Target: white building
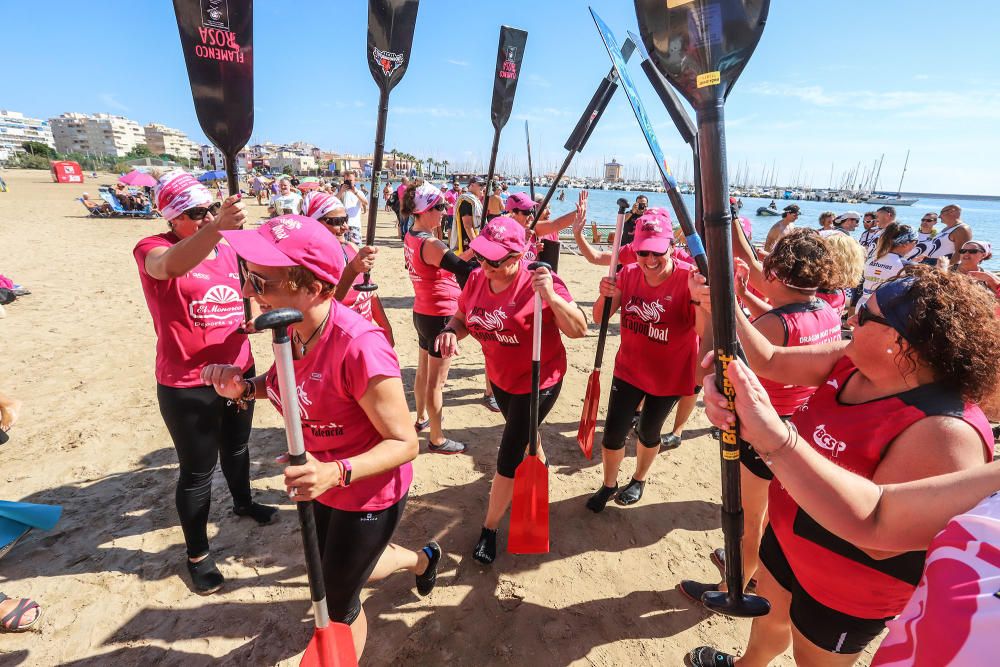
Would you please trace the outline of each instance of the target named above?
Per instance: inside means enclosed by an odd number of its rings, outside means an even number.
[[[123,157],[136,146],[146,142],[145,133],[138,123],[124,117],[101,113],[92,115],[76,113],[65,113],[49,120],[57,152],[65,153],[78,153],[108,155]]]
[[[194,159],[200,159],[200,146],[189,139],[182,131],[159,124],[151,123],[144,126],[145,143],[153,155],[168,154],[179,158]]]
[[[48,122],[40,119],[29,118],[18,112],[4,110],[0,109],[0,159],[5,159],[23,151],[22,144],[29,141],[43,143],[54,149],[55,145],[52,132]]]
[[[303,155],[287,150],[280,150],[272,156],[269,161],[272,172],[279,171],[283,171],[286,166],[289,167],[292,173],[299,174],[311,171],[317,169],[317,160],[311,154]]]
[[[217,148],[211,144],[202,144],[199,149],[199,153],[195,155],[195,159],[200,158],[202,168],[208,170],[225,170],[225,155]],[[239,171],[246,172],[248,163],[248,153],[244,150],[237,155],[237,166]]]

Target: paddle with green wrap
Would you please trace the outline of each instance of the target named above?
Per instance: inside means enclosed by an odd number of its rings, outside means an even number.
[[[715,339],[716,380],[720,390],[731,400],[734,396],[732,387],[723,381],[727,364],[737,357],[739,345],[736,328],[730,208],[726,165],[724,119],[725,101],[760,40],[769,11],[769,0],[634,0],[642,40],[655,67],[695,109],[697,122],[698,152],[701,164],[701,181],[711,285],[712,322]],[[742,568],[742,535],[743,525],[739,452],[739,423],[720,433],[720,450],[722,462],[722,524],[728,564],[726,578],[728,592],[705,593],[702,601],[709,609],[732,616],[758,616],[768,613],[769,605],[763,598],[745,595]]]

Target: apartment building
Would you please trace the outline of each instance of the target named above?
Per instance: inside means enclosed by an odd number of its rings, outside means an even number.
[[[196,159],[200,158],[202,168],[208,170],[225,170],[225,157],[221,151],[212,144],[204,144],[200,146],[199,151],[195,156]],[[243,150],[237,156],[237,167],[239,172],[246,172],[250,157],[247,151]]]
[[[144,126],[145,144],[154,155],[168,154],[180,158],[200,159],[200,146],[189,139],[182,131],[154,123],[150,123]]]
[[[54,149],[55,145],[52,132],[48,122],[40,119],[25,117],[22,113],[0,109],[0,159],[6,159],[11,157],[16,153],[23,152],[22,143],[30,141],[43,143]]]
[[[56,149],[59,153],[69,153],[73,152],[99,155],[124,156],[136,146],[146,142],[145,132],[138,123],[125,117],[102,113],[93,114],[65,113],[49,120]]]

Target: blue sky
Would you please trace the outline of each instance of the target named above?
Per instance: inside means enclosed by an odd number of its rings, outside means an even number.
[[[997,76],[996,29],[1000,6],[987,0],[971,0],[949,6],[940,2],[774,0],[763,39],[726,106],[730,173],[746,162],[754,178],[776,160],[781,183],[799,181],[826,188],[832,164],[836,180],[860,161],[869,166],[885,152],[880,188],[895,190],[907,149],[913,149],[903,190],[1000,195],[994,161],[1000,149],[1000,84]],[[552,170],[562,161],[564,141],[610,64],[584,2],[511,0],[487,4],[453,0],[422,0],[409,69],[392,94],[386,144],[417,155],[485,169],[493,132],[489,112],[499,24],[525,28],[529,34],[513,114],[501,141],[499,164],[519,170],[524,161],[524,119],[530,120],[535,170]],[[158,122],[182,129],[198,142],[204,140],[194,113],[170,1],[103,0],[94,4],[49,0],[42,18],[28,2],[5,7],[5,24],[26,26],[41,21],[46,35],[30,29],[6,30],[0,107],[46,118],[68,111],[120,113],[143,123]],[[256,0],[255,9],[256,125],[253,140],[304,140],[341,153],[373,150],[377,93],[365,60],[367,3],[362,0]],[[626,100],[619,92],[575,167],[579,175],[594,174],[604,159],[616,158],[644,178],[652,163]],[[690,169],[690,156],[634,61],[631,68],[670,162],[681,176]],[[621,40],[637,25],[631,1],[593,0],[593,5]]]

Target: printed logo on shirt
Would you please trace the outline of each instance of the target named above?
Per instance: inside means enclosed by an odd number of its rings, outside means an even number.
[[[496,341],[503,345],[515,346],[521,344],[516,334],[507,334],[501,333],[504,329],[504,323],[508,316],[502,307],[491,311],[478,307],[474,307],[466,319],[467,327],[472,335],[478,340]]]
[[[847,444],[839,440],[825,430],[825,424],[819,424],[815,430],[813,435],[814,441],[818,446],[832,452],[833,457],[837,457],[842,452],[846,449]]]
[[[668,330],[664,325],[659,325],[660,317],[666,311],[659,298],[653,301],[647,301],[634,296],[629,298],[623,310],[622,327],[637,334],[645,336],[651,340],[662,343],[668,343]]]
[[[209,275],[204,273],[191,271],[188,274],[189,277],[201,279],[206,279],[204,280],[211,279]]]
[[[322,376],[319,372],[314,372],[310,374],[310,379],[314,381],[322,381]]]
[[[837,379],[833,378],[834,379],[827,380],[826,384],[833,387],[835,391],[839,389],[839,384]]]
[[[299,408],[300,418],[304,422],[310,421],[307,407],[312,405],[312,402],[305,390],[303,385],[297,386],[297,395]],[[269,382],[267,388],[267,394],[272,403],[278,407],[280,413],[282,404],[279,395],[275,387]],[[277,380],[275,377],[274,384],[277,385]]]
[[[228,285],[215,285],[205,293],[204,299],[192,301],[189,305],[189,313],[196,326],[203,327],[219,326],[227,323],[235,317],[242,317],[243,311],[242,300],[237,290]]]
[[[332,422],[322,423],[309,420],[303,420],[303,427],[310,429],[311,434],[315,437],[335,437],[344,435],[344,426]]]
[[[364,522],[374,522],[378,520],[373,513],[369,512],[365,516],[360,518],[359,521]]]

